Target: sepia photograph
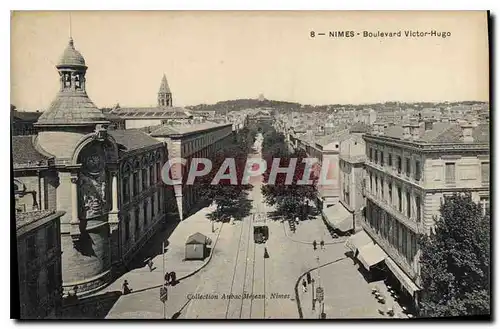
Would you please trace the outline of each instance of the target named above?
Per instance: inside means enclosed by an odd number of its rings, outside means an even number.
[[[492,20],[489,11],[33,11],[10,11],[10,126],[11,270],[11,318],[23,320],[209,320],[350,320],[491,319],[492,286],[490,200],[490,56]]]

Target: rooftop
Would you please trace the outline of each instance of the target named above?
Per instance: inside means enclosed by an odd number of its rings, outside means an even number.
[[[69,90],[58,92],[55,100],[51,104],[48,110],[44,111],[38,120],[37,124],[42,125],[54,125],[95,124],[101,122],[106,122],[106,117],[101,110],[100,111],[89,98],[86,92],[81,90],[77,91]]]
[[[155,130],[151,134],[151,136],[159,137],[163,137],[171,135],[180,135],[192,133],[199,131],[207,130],[212,128],[221,127],[228,125],[229,124],[205,123],[200,124],[182,125],[164,125]]]
[[[175,119],[186,118],[186,119],[191,117],[191,113],[180,107],[172,107],[168,108],[158,107],[120,107],[112,110],[110,113],[118,116],[125,119]]]
[[[41,153],[35,148],[34,143],[34,136],[12,136],[12,153],[13,164],[14,168],[27,167],[47,166],[49,157]]]
[[[126,148],[127,151],[130,151],[153,145],[161,144],[161,142],[142,131],[137,129],[128,129],[124,130],[109,130],[108,133],[116,140],[117,144],[121,145]]]
[[[442,143],[464,143],[462,140],[462,130],[461,126],[455,123],[441,122],[434,122],[431,130],[425,130],[425,126],[422,122],[419,127],[419,139],[414,142],[439,144]],[[473,128],[472,135],[474,139],[474,143],[489,143],[489,124],[480,124]],[[403,139],[403,132],[404,130],[402,126],[398,125],[399,126],[391,126],[384,129],[384,136],[385,136],[397,139]]]
[[[40,211],[20,212],[16,213],[16,230],[20,230],[19,229],[39,220],[40,220],[50,215],[55,213],[55,211],[53,210],[38,210]]]
[[[57,65],[57,67],[71,66],[85,66],[85,61],[83,57],[80,52],[75,49],[73,40],[74,39],[70,38],[68,44],[68,45],[64,51]]]
[[[15,110],[11,112],[11,115],[13,119],[18,119],[23,121],[27,121],[36,122],[41,115],[43,113],[39,112],[21,111],[19,111]]]

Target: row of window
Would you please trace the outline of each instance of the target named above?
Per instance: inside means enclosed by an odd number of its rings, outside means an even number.
[[[399,184],[390,181],[384,180],[384,177],[379,177],[369,172],[369,189],[371,193],[381,200],[386,201],[390,206],[394,207],[408,218],[415,218],[417,222],[420,222],[422,217],[421,208],[422,201],[419,195],[414,195],[414,212],[411,211],[412,205],[411,195],[409,191],[402,192],[402,188]],[[403,196],[405,199],[405,205],[403,208]]]
[[[393,159],[393,153],[387,152],[387,166],[396,169],[398,174],[403,174],[403,171],[405,176],[409,178],[411,177],[412,170],[411,163],[411,158],[404,158],[405,166],[403,170],[403,158],[398,155],[394,155]],[[369,161],[381,166],[385,166],[385,152],[371,148],[369,150]],[[419,160],[415,160],[414,163],[413,173],[413,177],[416,182],[420,181],[422,177],[421,172],[421,165]]]
[[[396,249],[400,255],[404,257],[410,265],[411,264],[417,252],[417,235],[388,213],[369,200],[367,200],[366,211],[367,217],[367,221],[374,231]]]
[[[158,212],[157,205],[159,205],[159,202],[157,198],[159,198],[159,194],[154,194],[151,198],[151,214],[152,215],[148,216],[149,203],[145,202],[142,205],[142,207],[138,206],[134,211],[133,220],[134,218],[134,236],[136,240],[139,237],[141,232],[140,216],[142,210],[143,218],[142,216],[143,223],[142,227],[148,227],[149,221],[155,217]],[[130,227],[131,223],[131,219],[129,215],[125,215],[123,219],[125,236],[124,237],[127,242],[131,237]]]
[[[161,163],[157,162],[148,168],[144,168],[139,172],[138,170],[132,173],[128,176],[123,177],[122,182],[122,187],[123,203],[128,203],[134,197],[140,194],[151,186],[155,185],[161,177]],[[142,187],[141,184],[141,179],[140,174],[142,177]],[[130,186],[132,182],[132,187]]]
[[[455,171],[456,164],[453,162],[449,162],[445,163],[445,183],[448,184],[455,184],[456,180],[456,169]],[[481,162],[481,182],[484,184],[489,184],[490,168],[489,162]]]
[[[196,150],[198,150],[204,147],[202,138],[198,138],[198,139],[188,142],[187,143],[183,145],[183,148],[182,153],[190,154],[192,152]],[[215,142],[217,137],[214,135],[209,135],[207,138],[207,144],[211,144]]]

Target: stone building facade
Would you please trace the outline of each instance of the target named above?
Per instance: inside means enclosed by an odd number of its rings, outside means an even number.
[[[19,281],[20,319],[34,319],[55,318],[60,314],[62,305],[62,296],[61,292],[62,282],[60,234],[60,217],[65,213],[48,210],[36,210],[16,213],[16,224],[18,275]],[[23,190],[17,190],[20,194]]]
[[[179,125],[165,125],[152,132],[151,136],[165,142],[168,150],[168,155],[169,159],[183,158],[187,161],[180,171],[176,166],[172,166],[172,178],[176,180],[187,176],[190,165],[193,158],[204,158],[213,159],[216,152],[233,140],[233,124],[217,124],[205,123],[207,124]],[[198,185],[187,185],[180,181],[172,186],[168,186],[166,189],[167,198],[166,203],[169,205],[175,202],[179,217],[182,221],[200,201],[200,190]]]
[[[158,172],[167,158],[166,149],[162,143],[142,132],[135,130],[109,130],[109,117],[96,107],[86,93],[86,65],[83,56],[76,50],[72,38],[57,65],[60,78],[60,89],[51,105],[39,118],[36,124],[37,136],[13,136],[13,146],[15,178],[26,192],[18,200],[19,210],[36,209],[62,211],[60,231],[62,251],[63,287],[65,295],[75,291],[79,295],[90,294],[104,287],[118,275],[122,264],[128,263],[165,220],[164,211],[164,195]]]
[[[365,160],[365,143],[360,133],[353,133],[350,137],[344,140],[340,144],[339,169],[340,203],[353,217],[353,227],[354,231],[360,230],[361,226],[360,222],[365,205],[364,189],[365,185],[365,170],[364,166]]]
[[[420,281],[419,274],[419,249],[417,239],[418,233],[429,233],[434,224],[434,216],[438,216],[441,202],[445,196],[458,192],[471,192],[474,200],[482,204],[486,212],[489,206],[489,128],[488,124],[475,126],[465,123],[461,125],[441,122],[423,122],[394,126],[388,126],[382,123],[376,124],[373,132],[365,135],[367,160],[366,161],[366,219],[362,224],[365,230],[388,256],[384,261],[413,299],[417,301]]]

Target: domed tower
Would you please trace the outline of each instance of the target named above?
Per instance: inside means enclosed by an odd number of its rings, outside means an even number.
[[[107,133],[108,122],[105,116],[88,97],[86,90],[86,75],[87,67],[83,56],[75,48],[72,37],[56,67],[58,71],[60,86],[59,91],[47,110],[40,116],[36,124],[39,131],[36,142],[36,147],[54,156],[56,165],[56,179],[50,181],[56,190],[56,210],[63,210],[67,213],[61,218],[61,233],[63,277],[63,289],[67,292],[73,290],[82,295],[98,290],[107,284],[111,278],[110,273],[111,261],[109,241],[110,220],[116,220],[117,216],[113,215],[116,199],[115,192],[117,182],[116,171],[118,158],[116,143]]]
[[[166,77],[164,73],[161,83],[160,88],[158,94],[158,106],[161,107],[172,107],[172,94],[168,84]]]

